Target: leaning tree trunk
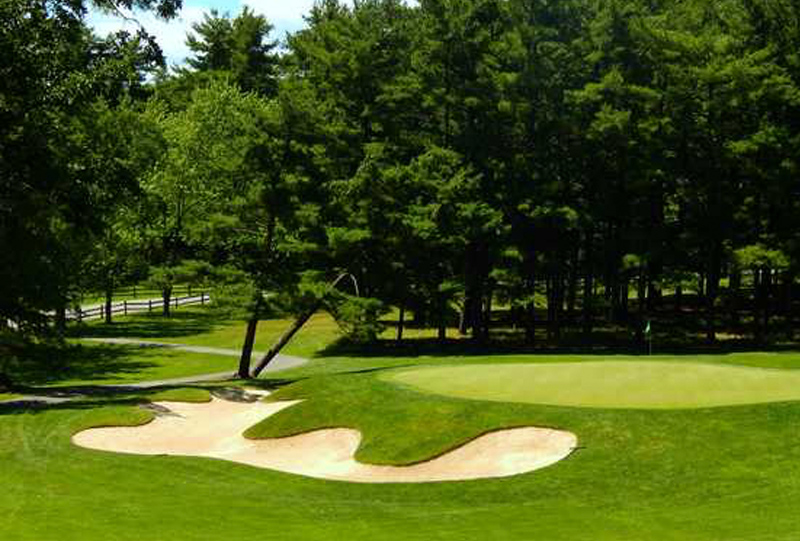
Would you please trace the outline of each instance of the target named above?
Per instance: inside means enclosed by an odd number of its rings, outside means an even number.
[[[252,374],[252,378],[257,378],[260,374],[279,353],[281,350],[312,316],[322,305],[322,299],[320,299],[308,310],[300,315],[293,324],[279,339],[261,359]],[[341,280],[349,276],[354,283],[356,294],[359,295],[359,289],[355,277],[347,273],[343,273],[337,277],[334,281],[329,284],[328,291],[336,287]]]
[[[302,314],[297,318],[293,324],[279,339],[260,360],[252,375],[253,378],[257,378],[260,374],[279,353],[281,350],[312,316],[319,308],[319,304],[315,304],[313,308]]]

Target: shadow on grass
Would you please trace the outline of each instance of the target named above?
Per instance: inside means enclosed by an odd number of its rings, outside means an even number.
[[[30,388],[31,394],[39,396],[65,399],[61,402],[53,403],[21,399],[0,404],[0,416],[6,415],[33,414],[50,411],[80,411],[112,406],[142,406],[154,401],[187,401],[186,396],[174,398],[164,395],[171,391],[184,392],[188,390],[207,392],[214,396],[218,396],[226,400],[252,402],[254,398],[246,397],[246,393],[232,381],[223,381],[203,385],[193,384],[167,385],[149,388],[138,388],[124,385],[109,387],[85,385],[55,389],[49,388],[40,389]],[[272,391],[282,386],[295,382],[297,380],[273,380],[271,381],[248,382],[248,386]]]
[[[28,345],[24,350],[18,352],[15,359],[8,362],[5,371],[16,384],[15,392],[30,390],[31,386],[54,384],[65,381],[80,380],[103,380],[117,379],[125,375],[136,374],[153,367],[158,363],[148,361],[148,356],[164,353],[156,350],[141,348],[137,346],[99,344],[88,346],[77,344],[56,345],[44,344]]]
[[[393,357],[408,358],[424,356],[439,357],[500,356],[523,355],[595,355],[599,356],[620,355],[647,356],[650,350],[648,343],[638,343],[626,332],[594,332],[589,341],[579,333],[567,334],[557,343],[549,340],[544,336],[538,337],[534,344],[526,343],[518,332],[506,332],[502,331],[493,332],[491,339],[481,342],[467,337],[442,341],[432,338],[414,338],[401,340],[382,339],[366,344],[357,344],[340,339],[315,354],[317,358],[347,357],[361,358]],[[652,355],[717,355],[733,353],[764,352],[800,352],[798,343],[768,344],[743,339],[708,342],[701,336],[682,333],[665,332],[653,335],[652,346]]]
[[[94,322],[75,325],[69,332],[69,336],[79,338],[140,338],[145,339],[168,338],[177,338],[205,334],[224,324],[228,320],[222,315],[209,311],[174,311],[170,317],[165,317],[160,313],[143,313],[121,318],[109,325],[101,322]]]

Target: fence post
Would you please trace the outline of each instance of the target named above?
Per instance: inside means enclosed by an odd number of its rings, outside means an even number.
[[[82,312],[82,308],[83,307],[79,306],[77,308],[77,319],[79,323],[82,322],[83,313]]]
[[[178,307],[179,297],[176,296],[175,299],[175,308],[177,309]]]
[[[203,305],[205,300],[205,292],[201,292],[201,305]]]
[[[135,299],[137,295],[136,294],[136,285],[134,285],[133,288],[133,298]]]
[[[127,300],[125,300],[123,301],[124,315],[126,315],[126,317],[128,313]]]
[[[189,285],[188,286],[188,296],[191,296],[192,292],[192,288],[191,284]]]
[[[148,312],[151,312],[152,310],[152,299],[148,299]]]

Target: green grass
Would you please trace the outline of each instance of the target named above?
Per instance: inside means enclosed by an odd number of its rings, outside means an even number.
[[[390,375],[390,380],[434,393],[463,398],[486,400],[569,406],[619,408],[693,408],[800,400],[800,371],[785,371],[770,369],[728,366],[699,363],[607,361],[600,362],[466,366],[453,366],[406,370]]]
[[[236,349],[240,349],[244,340],[246,321],[226,319],[207,307],[180,307],[173,311],[171,317],[167,318],[156,312],[117,317],[112,325],[106,325],[101,322],[93,322],[83,326],[75,334],[80,337],[121,337],[160,341],[171,343]],[[309,320],[301,331],[297,333],[282,352],[286,354],[309,357],[333,342],[339,337],[338,327],[333,319],[326,313],[318,313]],[[292,324],[292,319],[274,319],[260,322],[255,345],[256,350],[266,351]]]
[[[414,368],[436,370],[457,364],[490,374],[514,366],[556,367],[565,362],[612,367],[633,362],[655,369],[667,361],[678,369],[702,362],[716,369],[747,366],[781,369],[773,373],[795,377],[790,368],[800,368],[800,354],[749,353],[725,355],[641,357],[593,355],[450,355],[444,349],[430,356],[334,357],[329,353],[315,357],[308,365],[269,375],[260,385],[281,385],[271,399],[302,398],[306,400],[249,429],[250,437],[284,436],[324,427],[345,426],[359,429],[365,436],[356,457],[372,463],[406,464],[431,457],[495,428],[528,425],[559,427],[578,434],[580,447],[569,459],[539,471],[503,479],[452,483],[367,485],[318,480],[211,459],[117,454],[78,448],[69,443],[71,434],[93,426],[134,425],[149,421],[151,414],[137,406],[142,399],[205,400],[208,392],[198,389],[139,392],[35,409],[0,407],[0,539],[47,541],[167,539],[185,541],[250,537],[285,540],[349,539],[448,540],[636,541],[640,540],[709,541],[794,541],[800,528],[797,506],[800,494],[800,402],[784,402],[685,410],[605,409],[472,400],[423,392],[386,379]],[[93,331],[143,332],[142,338],[229,347],[244,325],[197,315],[169,322],[147,318]],[[62,381],[88,381],[118,376],[120,366],[104,365],[93,348],[84,348],[85,362],[71,359]],[[314,352],[334,334],[323,318],[308,328],[315,332],[298,343],[301,351]],[[136,349],[128,362],[144,363],[142,355],[163,354],[164,350]],[[132,374],[147,368],[133,365]],[[114,353],[104,362],[117,362]]]
[[[251,435],[281,435],[327,426],[359,427],[365,438],[358,458],[383,463],[408,463],[433,454],[495,427],[522,425],[558,426],[577,433],[582,448],[568,459],[546,469],[505,479],[416,485],[367,485],[322,481],[209,459],[115,454],[76,448],[69,443],[71,433],[92,426],[144,423],[150,416],[127,400],[105,400],[32,410],[0,409],[0,476],[5,482],[0,497],[0,538],[25,541],[117,539],[208,540],[257,535],[267,539],[296,540],[331,539],[432,539],[609,540],[794,540],[800,524],[796,509],[800,485],[800,404],[785,403],[693,410],[654,411],[588,409],[472,401],[420,393],[382,380],[379,372],[349,373],[358,360],[331,360],[333,373],[304,379],[277,392],[279,398],[303,397],[308,400],[251,429]],[[384,361],[361,361],[361,370],[380,366]]]
[[[10,400],[15,399],[20,397],[22,395],[11,393],[0,393],[0,401]]]
[[[8,373],[17,384],[28,386],[67,386],[101,384],[120,384],[168,379],[228,371],[234,373],[238,360],[234,357],[193,353],[160,348],[88,343],[83,343],[62,348],[39,347],[31,351],[29,357],[7,368]]]

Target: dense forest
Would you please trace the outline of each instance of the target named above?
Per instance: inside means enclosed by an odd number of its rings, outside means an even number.
[[[97,37],[87,28],[82,0],[5,0],[0,6],[0,317],[6,331],[34,335],[58,329],[83,290],[112,291],[143,278],[158,285],[168,299],[174,283],[207,279],[249,314],[251,326],[274,310],[302,314],[324,301],[353,339],[374,339],[381,317],[391,309],[401,339],[404,322],[441,329],[455,326],[478,342],[503,338],[521,345],[644,344],[650,320],[661,341],[710,342],[735,339],[760,343],[791,341],[800,294],[796,283],[800,266],[800,4],[787,0],[423,0],[410,7],[400,0],[319,1],[308,15],[306,28],[288,36],[274,36],[269,21],[246,8],[238,14],[209,12],[186,39],[193,55],[184,66],[167,70],[158,44],[144,32]],[[175,15],[181,0],[97,0],[96,7],[152,9],[165,19]],[[334,290],[332,281],[346,274],[354,276],[358,297],[345,280]]]

